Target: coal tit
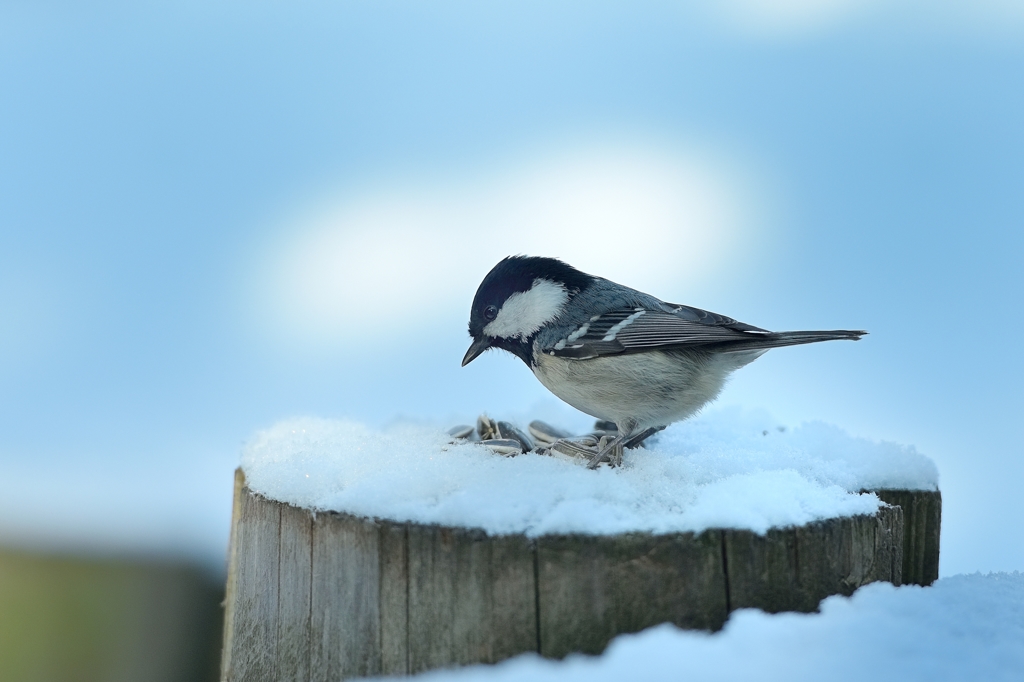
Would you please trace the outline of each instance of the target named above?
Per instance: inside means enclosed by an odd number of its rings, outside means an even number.
[[[866,332],[848,330],[772,332],[694,307],[666,303],[645,293],[582,272],[555,258],[512,256],[500,261],[481,282],[472,305],[468,330],[473,340],[461,364],[465,366],[490,347],[506,350],[523,360],[543,385],[562,400],[584,413],[616,423],[619,436],[592,459],[591,466],[596,466],[613,446],[619,446],[691,416],[718,396],[730,374],[772,348],[838,339],[859,340]]]

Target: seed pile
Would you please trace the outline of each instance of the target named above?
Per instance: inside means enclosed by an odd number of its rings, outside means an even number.
[[[454,439],[478,442],[499,455],[512,457],[529,452],[543,456],[562,455],[591,462],[619,433],[614,422],[598,420],[590,433],[574,436],[566,431],[539,420],[531,421],[526,434],[508,421],[494,420],[485,415],[480,415],[475,426],[461,425],[450,428],[448,432]],[[637,447],[652,434],[645,432],[614,447],[600,459],[600,463],[607,463],[611,466],[620,466],[624,447]]]

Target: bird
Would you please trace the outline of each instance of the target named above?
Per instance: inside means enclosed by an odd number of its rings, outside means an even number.
[[[851,330],[773,332],[692,306],[668,303],[645,293],[581,271],[556,258],[513,254],[498,262],[483,279],[474,296],[468,327],[472,342],[462,361],[463,368],[490,348],[505,350],[524,361],[541,384],[561,400],[587,414],[616,424],[618,435],[595,453],[589,464],[592,469],[609,458],[608,453],[639,442],[668,425],[689,418],[718,396],[731,374],[773,348],[834,340],[858,340],[868,332]]]

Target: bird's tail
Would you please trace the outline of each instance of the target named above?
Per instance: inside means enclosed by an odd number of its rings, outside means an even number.
[[[832,330],[830,331],[805,331],[771,332],[756,335],[752,334],[746,339],[729,343],[721,349],[728,352],[752,350],[766,350],[773,348],[835,340],[858,340],[867,333],[866,331],[848,330]]]

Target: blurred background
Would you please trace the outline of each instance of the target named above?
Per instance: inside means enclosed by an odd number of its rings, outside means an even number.
[[[1024,249],[1024,4],[1008,1],[775,0],[680,2],[61,2],[9,0],[0,5],[0,547],[0,677],[7,679],[204,679],[216,666],[217,591],[223,586],[234,468],[243,444],[258,429],[290,415],[348,416],[380,426],[400,418],[437,422],[558,408],[518,360],[494,353],[462,369],[469,305],[479,281],[498,259],[511,253],[547,254],[670,301],[700,306],[771,330],[867,328],[864,342],[776,350],[737,374],[719,402],[767,409],[784,424],[823,419],[861,436],[913,445],[938,462],[944,498],[941,573],[1024,569],[1024,459],[1021,446]],[[140,637],[166,652],[146,659],[165,676],[139,673]]]

